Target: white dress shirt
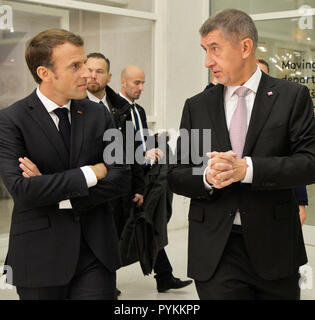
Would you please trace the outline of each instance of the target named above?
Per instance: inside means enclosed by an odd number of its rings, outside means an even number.
[[[56,109],[61,107],[58,105],[49,99],[40,92],[39,87],[38,87],[36,91],[38,97],[44,106],[54,122],[58,130],[59,130],[59,119],[57,115],[53,112]],[[97,179],[95,174],[93,170],[88,166],[83,166],[85,167],[80,167],[85,177],[88,188],[95,186],[97,183]],[[68,199],[60,202],[59,203],[59,209],[72,209],[71,201]],[[68,116],[71,124],[71,120],[70,109],[71,100],[65,105],[60,108],[64,108],[68,109]]]
[[[142,144],[144,152],[146,151],[146,145],[144,137],[143,128],[143,127],[140,115],[138,110],[135,104],[135,102],[132,102],[120,92],[119,91],[119,95],[123,98],[130,104],[135,106],[135,108],[134,109],[138,117],[140,130],[141,140],[142,138]],[[134,114],[133,110],[131,110],[131,114],[132,120],[134,127],[135,129],[136,127],[136,126]]]
[[[87,90],[87,94],[89,99],[90,100],[97,103],[100,103],[101,100],[102,102],[106,107],[109,112],[111,112],[107,103],[106,96],[106,91],[102,99],[100,99],[91,93]]]
[[[251,90],[245,97],[247,113],[247,130],[249,125],[253,107],[255,99],[259,84],[261,79],[262,73],[258,65],[255,72],[247,82],[243,86]],[[224,88],[224,105],[227,127],[229,129],[233,114],[237,106],[238,96],[233,92],[241,86],[229,86]],[[246,171],[246,174],[243,180],[240,181],[243,183],[252,183],[253,177],[253,166],[252,162],[251,157],[245,157],[248,167]],[[204,172],[203,179],[205,186],[209,191],[213,188],[207,183],[206,178],[205,178],[208,166]],[[234,224],[241,225],[240,215],[237,211],[234,221]]]

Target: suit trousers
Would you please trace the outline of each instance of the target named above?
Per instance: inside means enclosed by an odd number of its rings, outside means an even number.
[[[255,273],[248,254],[242,233],[232,231],[216,271],[211,279],[207,281],[195,281],[197,292],[201,300],[300,300],[299,274],[297,269],[291,277],[275,280],[266,280],[260,277]]]
[[[164,248],[159,251],[154,267],[154,272],[156,273],[156,277],[168,277],[172,275],[172,267],[170,263]]]
[[[92,251],[81,233],[80,253],[74,277],[71,280],[69,284],[62,286],[33,288],[17,287],[17,292],[21,300],[113,300],[116,286],[116,272],[110,272],[96,257]]]

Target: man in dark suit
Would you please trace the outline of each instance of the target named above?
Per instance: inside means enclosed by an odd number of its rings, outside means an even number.
[[[121,108],[121,105],[126,103],[123,99],[118,96],[116,92],[109,87],[108,84],[111,80],[112,75],[110,71],[110,60],[101,53],[95,52],[87,55],[87,59],[86,64],[90,72],[90,77],[87,84],[87,98],[92,101],[99,103],[105,106],[110,113],[111,113],[114,106],[118,103]]]
[[[126,121],[132,121],[137,134],[140,134],[141,141],[140,142],[144,155],[143,164],[141,159],[135,160],[141,163],[144,176],[150,169],[150,163],[156,162],[164,156],[164,153],[158,148],[153,147],[154,143],[151,139],[155,138],[151,136],[149,137],[144,132],[148,130],[146,115],[144,108],[143,108],[134,101],[139,99],[143,90],[145,79],[145,74],[143,70],[137,66],[126,66],[121,73],[121,89],[120,96],[124,98],[130,105],[131,113],[129,109],[128,117],[126,113]],[[157,284],[157,288],[158,292],[164,292],[170,289],[177,289],[182,288],[192,283],[192,281],[190,280],[183,281],[173,276],[173,270],[164,248],[158,253],[154,267],[155,277]],[[138,183],[133,181],[133,185],[136,184],[142,187],[142,193],[136,193],[132,201],[141,205],[145,200],[143,197],[143,192],[145,188],[144,180],[139,180]],[[138,175],[132,174],[132,180],[138,180]]]
[[[95,52],[87,55],[86,65],[91,73],[87,83],[87,98],[90,100],[100,104],[110,112],[113,121],[116,127],[122,130],[121,125],[116,116],[118,110],[120,111],[125,110],[130,113],[130,106],[128,102],[114,91],[109,85],[112,75],[110,71],[110,60],[101,53]],[[126,221],[129,217],[130,213],[130,206],[131,204],[130,195],[124,195],[110,202],[115,212],[114,218],[119,238],[123,230]],[[144,193],[144,174],[140,165],[135,164],[131,166],[132,178],[130,189],[132,195],[132,199],[138,199],[136,198]],[[116,296],[119,296],[121,293],[119,289],[116,289]],[[139,205],[142,205],[142,201],[140,201]]]
[[[115,126],[125,134],[125,128],[121,127],[125,125],[126,118],[130,117],[130,105],[128,101],[122,97],[109,87],[108,83],[110,82],[112,74],[110,72],[110,60],[101,53],[96,52],[88,54],[86,64],[90,72],[91,77],[89,79],[87,85],[87,98],[106,107],[106,108],[111,114]],[[144,174],[140,165],[135,164],[131,166],[132,170],[132,180],[131,191],[134,202],[139,202],[139,206],[143,204],[142,195],[144,191]],[[125,219],[129,217],[130,208],[129,199],[126,202],[126,197],[122,197],[112,201],[112,204],[115,209],[115,220],[119,235],[120,235],[124,226]],[[120,120],[118,114],[123,118],[123,124]]]
[[[86,57],[82,38],[65,30],[52,29],[42,32],[29,41],[26,50],[26,61],[38,87],[31,95],[0,112],[0,174],[14,201],[14,205],[7,258],[5,263],[12,267],[14,284],[21,299],[113,299],[116,282],[116,270],[120,265],[117,234],[112,213],[107,202],[129,192],[130,177],[128,168],[122,165],[105,165],[106,161],[103,138],[104,131],[113,127],[109,113],[101,106],[87,100],[76,100],[85,98],[89,72],[85,64]]]
[[[206,53],[205,64],[218,80],[219,84],[187,100],[182,114],[181,127],[190,133],[192,129],[199,129],[199,140],[192,137],[186,146],[183,133],[178,143],[177,162],[169,171],[169,184],[174,192],[191,198],[189,217],[189,244],[188,275],[194,279],[200,299],[300,299],[299,276],[299,267],[307,262],[297,203],[292,188],[315,183],[315,128],[312,102],[307,87],[273,78],[261,72],[256,63],[255,53],[258,37],[256,28],[252,20],[246,13],[233,9],[228,9],[207,20],[200,29],[201,44]],[[211,129],[211,146],[210,161],[203,166],[194,159],[200,154],[205,155],[208,150],[200,150],[208,136],[203,137],[201,129]],[[204,166],[204,174],[193,174]]]

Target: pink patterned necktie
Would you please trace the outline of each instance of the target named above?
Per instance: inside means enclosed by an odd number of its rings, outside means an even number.
[[[238,158],[242,158],[243,151],[245,143],[247,128],[247,116],[246,103],[245,96],[250,92],[250,88],[242,87],[237,88],[234,93],[238,96],[237,106],[234,112],[231,120],[229,132],[230,138],[231,143],[233,151],[236,153]]]

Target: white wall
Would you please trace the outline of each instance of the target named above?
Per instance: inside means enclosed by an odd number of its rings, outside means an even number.
[[[188,0],[172,0],[167,2],[166,59],[167,61],[166,66],[167,70],[166,79],[166,105],[163,111],[167,115],[165,118],[165,127],[178,129],[180,122],[183,107],[186,99],[202,91],[208,83],[208,72],[204,65],[204,52],[200,46],[200,42],[199,29],[204,21],[209,17],[209,0],[203,0],[194,1]],[[189,200],[175,195],[173,203],[173,215],[169,225],[169,229],[173,229],[180,228],[187,225],[187,220]]]

